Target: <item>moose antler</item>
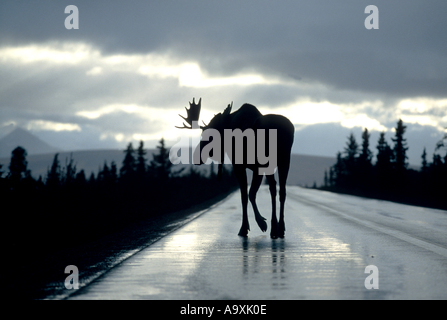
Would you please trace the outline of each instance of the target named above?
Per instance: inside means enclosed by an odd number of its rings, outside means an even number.
[[[176,126],[176,128],[183,129],[195,129],[196,127],[193,128],[193,121],[198,121],[199,119],[201,107],[201,97],[199,100],[198,104],[195,104],[195,100],[193,97],[193,102],[191,103],[190,101],[190,109],[185,108],[187,112],[187,116],[186,118],[179,114],[179,116],[187,122],[190,126],[188,126],[184,123],[183,122],[183,127],[180,127]]]
[[[225,115],[229,115],[231,111],[233,103],[232,101],[230,105],[229,103],[227,107],[224,111],[223,114]]]

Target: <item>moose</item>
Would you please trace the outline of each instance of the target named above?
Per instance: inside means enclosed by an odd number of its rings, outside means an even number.
[[[216,114],[209,123],[202,126],[197,126],[201,108],[201,97],[197,105],[193,97],[193,103],[190,102],[190,109],[185,108],[187,112],[187,118],[180,115],[189,125],[183,123],[183,127],[176,127],[182,129],[189,129],[202,128],[202,134],[200,142],[194,152],[194,157],[199,160],[198,164],[204,164],[209,157],[218,163],[218,177],[222,176],[222,165],[227,154],[233,166],[233,170],[240,187],[242,206],[242,224],[238,236],[247,237],[250,229],[247,212],[248,199],[251,202],[257,224],[263,232],[267,231],[266,219],[261,215],[256,204],[256,194],[262,182],[264,173],[268,182],[272,205],[271,229],[270,233],[271,239],[284,238],[285,233],[284,208],[286,197],[286,182],[290,164],[291,150],[294,138],[294,127],[290,120],[281,115],[270,114],[264,115],[253,105],[245,103],[237,110],[231,113],[232,103],[221,113]],[[257,156],[260,148],[271,151],[271,146],[276,154],[269,154],[269,158],[273,156],[276,160],[275,168],[278,172],[280,209],[279,222],[276,215],[276,182],[273,169],[269,171],[261,170],[267,166],[256,156],[255,162],[249,158],[254,149]],[[250,131],[255,141],[248,142],[249,135],[243,135],[243,147],[238,149],[227,140],[235,138],[225,134],[230,130],[239,130],[245,133]],[[221,152],[214,152],[204,157],[203,152],[214,140],[205,137],[207,130],[219,133],[220,137]],[[253,171],[252,182],[248,193],[247,177],[246,172],[247,168]],[[260,138],[260,133],[265,133],[264,139]]]

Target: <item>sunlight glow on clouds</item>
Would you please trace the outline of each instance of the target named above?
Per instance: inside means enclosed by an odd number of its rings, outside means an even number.
[[[101,74],[103,71],[104,70],[100,67],[96,66],[97,67],[94,67],[88,71],[87,70],[86,75],[93,76]]]
[[[114,139],[118,142],[134,140],[159,140],[162,136],[168,140],[173,140],[177,139],[180,133],[179,129],[175,128],[175,125],[181,126],[182,120],[178,115],[179,110],[168,109],[137,105],[117,104],[111,104],[99,108],[95,110],[88,110],[78,111],[75,115],[92,120],[98,120],[107,115],[123,113],[133,115],[140,120],[147,122],[147,130],[142,132],[140,128],[135,128],[133,132],[122,132],[120,128],[111,128],[106,132],[101,135],[100,139],[103,140],[110,138]],[[193,136],[197,135],[197,130],[184,130],[180,132],[184,136]],[[165,129],[161,132],[157,131],[151,131],[151,123],[156,123]],[[211,119],[213,114],[207,111],[203,111],[200,119]],[[173,123],[173,119],[178,122]]]
[[[45,62],[57,64],[61,63],[74,64],[88,60],[99,55],[99,51],[93,50],[90,46],[80,43],[58,43],[54,42],[47,45],[35,45],[35,44],[19,47],[5,47],[0,49],[0,59],[6,62],[10,61],[14,61],[18,63],[28,63]]]
[[[364,114],[359,114],[351,118],[344,119],[340,122],[343,127],[350,128],[358,127],[367,128],[370,132],[371,130],[380,131],[387,131],[387,128],[381,124],[378,120],[370,118],[368,115]]]
[[[370,130],[383,131],[387,131],[387,128],[381,124],[378,120],[370,118],[367,114],[361,113],[365,106],[374,105],[382,106],[380,102],[364,102],[357,104],[335,104],[328,101],[318,102],[307,100],[299,100],[292,105],[279,108],[274,110],[267,108],[262,112],[267,113],[279,113],[288,117],[295,125],[311,125],[321,123],[339,123],[344,127],[349,128],[358,127],[367,128]]]
[[[331,103],[327,101],[321,102],[304,101],[300,101],[291,106],[288,106],[279,110],[274,110],[274,111],[288,116],[292,123],[297,124],[302,124],[307,125],[319,123],[338,122],[342,120],[343,116],[340,106]]]
[[[81,127],[77,124],[67,123],[62,123],[50,121],[42,120],[33,120],[28,123],[27,128],[29,130],[34,130],[39,131],[46,130],[59,132],[57,131],[81,131]]]
[[[273,83],[274,81],[267,81],[263,76],[256,74],[240,74],[229,77],[225,77],[215,78],[209,77],[201,70],[200,66],[196,63],[189,63],[181,66],[179,77],[179,82],[180,86],[191,87],[212,87],[232,85],[239,85],[243,86],[247,85],[264,84]]]
[[[338,122],[344,127],[348,128],[361,127],[369,130],[382,131],[387,131],[393,128],[388,128],[383,124],[390,120],[396,122],[399,118],[408,123],[434,127],[442,133],[447,125],[447,99],[438,100],[425,98],[403,99],[394,108],[392,114],[393,118],[389,120],[389,114],[387,108],[380,100],[374,101],[366,101],[355,104],[349,104],[343,103],[335,104],[328,101],[316,102],[309,100],[299,100],[292,104],[276,109],[266,108],[262,109],[264,113],[280,113],[288,117],[295,125],[310,125],[320,123],[331,123]],[[367,114],[368,108],[373,109],[377,115],[376,117]]]
[[[178,115],[180,109],[168,109],[137,105],[113,104],[101,107],[95,110],[88,110],[78,111],[75,115],[95,121],[100,119],[108,115],[123,113],[130,114],[147,123],[146,131],[142,131],[141,128],[135,128],[133,132],[125,132],[118,128],[111,128],[101,134],[100,140],[113,139],[118,142],[135,141],[159,141],[161,137],[168,141],[174,142],[178,140],[181,135],[184,138],[190,137],[196,139],[200,138],[201,130],[179,130],[174,126],[182,126],[183,121]],[[215,115],[207,110],[202,110],[200,120],[207,122]],[[159,123],[163,131],[150,131],[151,123]]]
[[[433,126],[442,132],[447,125],[447,99],[436,99],[419,97],[420,98],[400,100],[396,107],[396,115],[402,119],[405,122]]]

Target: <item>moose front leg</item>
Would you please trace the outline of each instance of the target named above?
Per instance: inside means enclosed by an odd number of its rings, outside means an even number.
[[[256,221],[262,232],[265,232],[267,229],[267,224],[265,220],[266,220],[260,213],[256,204],[256,195],[262,182],[263,176],[264,175],[259,175],[255,172],[253,172],[253,176],[251,185],[249,193],[249,201],[251,202],[254,212]]]
[[[242,209],[242,225],[238,234],[239,236],[246,237],[248,236],[248,231],[250,230],[248,218],[247,208],[248,202],[247,183],[247,179],[246,175],[245,168],[241,168],[237,166],[234,166],[234,172],[237,179],[239,183],[241,195]]]
[[[246,237],[248,236],[248,232],[250,229],[248,218],[247,208],[248,200],[247,191],[243,192],[242,193],[242,189],[241,188],[242,205],[243,211],[242,220],[242,224],[240,230],[238,234],[239,236]]]

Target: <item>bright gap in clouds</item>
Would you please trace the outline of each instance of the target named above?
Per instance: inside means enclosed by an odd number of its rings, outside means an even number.
[[[388,129],[376,119],[370,117],[362,111],[367,106],[373,105],[378,106],[382,105],[381,101],[369,102],[364,102],[357,104],[335,104],[327,101],[321,102],[314,102],[310,100],[299,100],[290,105],[278,108],[272,109],[268,107],[260,108],[264,114],[271,113],[279,113],[289,118],[294,125],[299,125],[297,129],[302,128],[305,126],[324,123],[339,123],[344,127],[349,128],[360,127],[369,129],[367,130],[386,131]]]
[[[215,87],[232,85],[239,86],[243,86],[267,84],[281,83],[276,79],[272,79],[268,80],[261,75],[253,73],[249,74],[243,73],[228,77],[210,77],[205,74],[197,63],[188,63],[181,66],[178,77],[180,86],[189,87],[205,88],[208,87]]]
[[[29,130],[42,131],[46,130],[47,131],[57,131],[55,132],[64,131],[81,131],[81,127],[77,124],[56,122],[43,120],[32,120],[28,123],[27,128]]]
[[[112,138],[119,142],[134,140],[141,140],[146,141],[148,140],[157,141],[162,137],[166,140],[174,141],[178,139],[180,135],[184,137],[196,137],[199,130],[180,130],[174,126],[182,126],[183,121],[178,115],[181,110],[167,109],[160,107],[143,106],[139,105],[115,104],[110,104],[94,110],[83,110],[76,112],[76,115],[91,120],[97,120],[107,115],[123,113],[133,115],[137,118],[145,120],[148,124],[157,122],[164,129],[160,132],[149,133],[136,131],[131,133],[122,132],[119,128],[114,128],[107,133],[103,133],[101,140]],[[201,115],[201,119],[212,119],[212,113],[203,109]]]
[[[404,122],[435,127],[437,130],[442,131],[447,127],[447,99],[435,99],[423,97],[418,98],[401,100],[396,107],[396,113]]]
[[[442,133],[447,125],[447,99],[414,98],[401,100],[393,107],[386,107],[380,100],[372,101],[366,101],[355,104],[335,104],[328,101],[316,102],[309,100],[301,99],[289,105],[276,108],[271,108],[267,106],[260,108],[264,114],[271,113],[277,113],[282,114],[289,118],[299,128],[309,125],[325,123],[338,123],[343,127],[351,129],[355,127],[359,127],[381,132],[385,132],[394,129],[385,127],[386,122],[396,123],[400,118],[406,123],[433,127]],[[378,116],[375,117],[368,114],[367,110],[372,108]],[[391,108],[392,112],[387,111]],[[387,116],[381,116],[382,113]]]
[[[90,46],[80,43],[66,43],[52,42],[46,45],[38,45],[36,44],[18,47],[5,47],[0,49],[0,61],[10,62],[10,61],[21,64],[43,62],[58,64],[75,64],[95,58],[99,57],[99,51],[94,49]]]

